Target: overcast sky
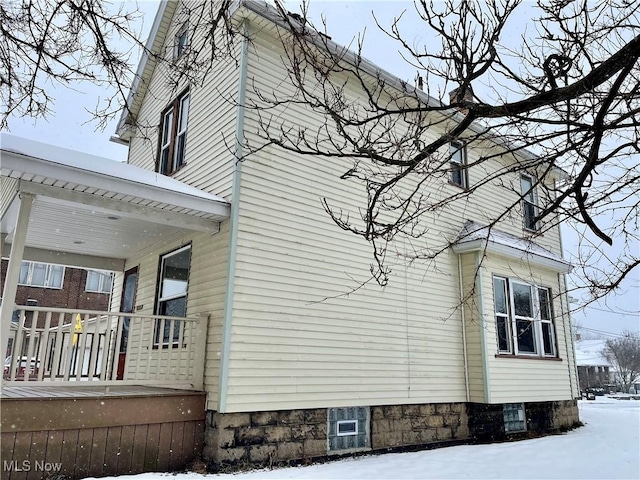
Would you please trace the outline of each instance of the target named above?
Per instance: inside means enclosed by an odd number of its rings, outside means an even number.
[[[11,117],[9,123],[11,134],[122,161],[126,160],[127,148],[109,141],[109,137],[114,134],[117,118],[102,131],[96,130],[96,125],[88,111],[94,107],[104,91],[94,85],[83,83],[71,89],[59,87],[52,92],[57,101],[53,107],[54,113],[45,119],[36,120]],[[393,17],[405,10],[410,14],[413,9],[412,3],[397,1],[311,1],[311,13],[316,25],[320,24],[320,14],[327,15],[328,33],[340,44],[349,44],[354,36],[366,29],[365,57],[404,80],[413,81],[415,69],[403,62],[397,50],[378,29],[372,19],[372,10],[383,25],[390,25]],[[607,304],[597,304],[583,312],[576,312],[573,317],[581,326],[601,331],[618,333],[624,330],[640,331],[640,321],[637,313],[640,309],[640,272],[637,268],[633,276],[623,285],[622,294],[610,298]],[[520,33],[526,28],[533,28],[528,18],[530,5],[524,4],[518,18],[502,37],[502,42],[518,41]],[[158,2],[154,0],[144,0],[137,3],[143,15],[141,31],[148,32],[153,22]],[[409,39],[418,43],[423,42],[425,29],[410,15],[406,15],[402,25]],[[575,251],[577,239],[576,234],[564,228],[564,246],[567,253]],[[297,11],[299,2],[287,2],[287,9]]]

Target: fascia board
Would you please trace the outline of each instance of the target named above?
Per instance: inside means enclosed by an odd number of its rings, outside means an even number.
[[[146,90],[145,81],[150,77],[153,70],[153,63],[150,57],[150,52],[157,52],[160,44],[164,43],[166,32],[165,35],[160,35],[160,28],[163,22],[165,15],[170,14],[172,15],[178,2],[174,1],[161,1],[157,10],[151,30],[148,37],[130,89],[128,94],[125,108],[122,110],[115,133],[119,136],[123,135],[126,131],[129,116],[133,111],[134,104],[138,96],[144,96],[142,89]],[[147,67],[152,67],[150,72],[147,72]]]
[[[7,151],[2,151],[2,171],[37,172],[38,176],[49,177],[61,181],[100,189],[113,191],[119,194],[135,197],[139,197],[167,204],[175,205],[180,207],[204,212],[222,217],[228,218],[230,211],[229,203],[221,199],[217,200],[197,197],[193,195],[147,184],[137,182],[67,165],[61,164],[18,153]]]

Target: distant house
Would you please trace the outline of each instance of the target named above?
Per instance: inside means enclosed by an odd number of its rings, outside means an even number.
[[[23,305],[33,307],[43,307],[66,308],[84,310],[104,311],[108,309],[111,295],[113,274],[107,271],[91,270],[60,265],[33,261],[22,261],[20,270],[15,302],[18,305]],[[8,258],[2,258],[0,272],[0,285],[4,287],[8,262]],[[15,324],[18,320],[18,311],[14,311],[13,318]],[[45,319],[41,318],[41,325]],[[4,357],[9,356],[8,351]]]
[[[244,22],[250,42],[236,37],[237,61],[215,62],[205,84],[180,84],[177,95],[166,83],[166,72],[156,66],[154,55],[172,55],[189,34],[188,8],[179,7],[180,2],[161,2],[137,82],[117,133],[129,149],[127,165],[7,136],[2,146],[2,206],[12,227],[2,233],[12,240],[12,254],[30,246],[27,254],[67,252],[76,265],[116,271],[110,312],[96,318],[92,327],[107,349],[102,372],[92,368],[85,382],[191,389],[206,397],[190,433],[207,431],[198,444],[205,459],[217,465],[285,461],[448,442],[504,438],[527,431],[548,432],[577,424],[579,391],[564,278],[571,267],[562,256],[559,226],[554,221],[541,234],[532,214],[542,203],[533,186],[538,181],[554,183],[563,173],[552,168],[540,179],[528,159],[523,170],[484,184],[480,180],[520,160],[515,153],[500,156],[502,143],[487,139],[493,157],[479,168],[471,166],[483,153],[478,148],[444,147],[456,165],[449,178],[431,178],[422,187],[437,195],[477,186],[476,202],[463,201],[438,215],[424,214],[430,233],[421,240],[436,243],[447,237],[454,244],[440,255],[437,269],[427,270],[399,255],[394,259],[394,280],[384,289],[368,286],[348,294],[355,280],[370,277],[371,251],[367,242],[336,227],[323,208],[321,198],[329,198],[356,215],[364,193],[338,180],[351,163],[343,158],[303,158],[270,145],[241,164],[232,153],[242,151],[242,138],[254,137],[259,113],[228,99],[249,98],[259,102],[258,89],[287,92],[288,73],[282,63],[287,30],[277,11],[261,2],[246,0],[233,3],[232,21]],[[317,113],[299,103],[283,112],[292,124],[320,122]],[[522,207],[490,228],[486,226],[514,201]],[[73,239],[53,227],[62,222],[76,225]],[[361,65],[374,80],[378,68],[364,61]],[[134,126],[137,120],[157,128],[140,133]],[[138,430],[118,450],[130,452]],[[350,95],[361,95],[358,85],[349,84]],[[172,435],[159,433],[160,442],[171,443]],[[77,345],[92,341],[83,330]],[[434,102],[423,92],[415,92],[423,102]],[[432,128],[441,130],[447,122],[437,120]],[[73,335],[73,325],[62,325],[67,335]],[[405,85],[390,76],[388,85]],[[64,381],[45,371],[46,379]]]
[[[609,363],[601,354],[605,344],[605,340],[580,340],[576,342],[576,361],[580,388],[583,392],[586,388],[593,387],[604,387],[616,382]]]
[[[102,311],[108,308],[112,285],[112,273],[107,271],[91,270],[60,265],[31,261],[23,261],[21,266],[16,297],[16,304],[23,305],[50,307],[62,307],[87,310],[97,310]],[[8,260],[2,257],[0,275],[0,284],[4,285]]]

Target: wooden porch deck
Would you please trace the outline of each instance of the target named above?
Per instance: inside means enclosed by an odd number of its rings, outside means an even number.
[[[94,398],[111,397],[139,397],[187,395],[200,395],[203,393],[198,391],[147,386],[125,385],[112,385],[108,386],[100,385],[57,385],[53,384],[45,385],[41,383],[31,385],[27,382],[23,385],[19,385],[3,386],[0,391],[0,399],[33,399],[56,398],[83,398],[90,397]]]
[[[136,385],[45,385],[33,384],[3,386],[0,395],[0,436],[1,478],[8,480],[25,480],[45,478],[54,474],[62,474],[71,479],[129,474],[157,471],[176,471],[184,468],[201,453],[203,447],[205,419],[205,392]]]

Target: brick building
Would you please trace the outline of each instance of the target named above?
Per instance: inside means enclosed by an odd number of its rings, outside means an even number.
[[[20,276],[20,280],[15,301],[17,305],[26,305],[50,307],[106,311],[108,307],[111,288],[110,275],[102,272],[89,271],[84,269],[32,262],[23,262]],[[3,287],[9,260],[3,258],[1,264],[0,279]]]

